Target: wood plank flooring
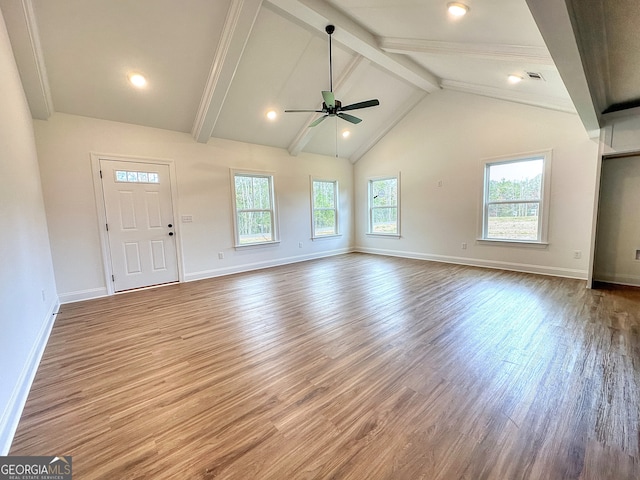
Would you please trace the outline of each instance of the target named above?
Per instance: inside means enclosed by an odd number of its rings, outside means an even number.
[[[10,455],[73,455],[74,479],[412,479],[545,479],[640,479],[640,290],[618,287],[587,290],[582,281],[360,254],[347,255],[209,280],[177,285],[62,306],[23,414]]]

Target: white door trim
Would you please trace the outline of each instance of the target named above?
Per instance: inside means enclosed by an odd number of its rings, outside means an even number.
[[[172,159],[151,158],[128,155],[107,154],[90,152],[96,207],[98,220],[98,229],[101,246],[104,277],[107,295],[114,295],[115,291],[112,279],[113,272],[112,267],[110,246],[106,228],[107,220],[103,186],[100,175],[100,160],[107,160],[137,163],[144,163],[165,165],[169,166],[171,189],[172,208],[174,219],[174,228],[176,239],[176,249],[178,276],[179,282],[184,283],[184,274],[180,227],[179,224],[177,187],[175,165]]]

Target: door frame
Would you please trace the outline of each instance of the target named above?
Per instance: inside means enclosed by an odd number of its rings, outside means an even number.
[[[614,125],[610,124],[601,128],[598,143],[599,148],[596,166],[596,179],[594,200],[592,216],[592,224],[590,244],[589,261],[587,283],[587,288],[594,288],[595,264],[596,244],[599,222],[599,213],[601,189],[601,180],[603,161],[610,160],[618,157],[635,156],[640,156],[640,150],[637,145],[634,145],[617,149],[612,146],[612,141]]]
[[[107,220],[103,186],[100,174],[100,160],[163,165],[169,166],[172,208],[172,212],[174,219],[174,230],[175,234],[178,277],[180,283],[184,283],[184,275],[181,236],[181,230],[179,226],[179,216],[175,162],[171,159],[141,157],[130,155],[107,154],[92,152],[90,154],[96,206],[98,221],[98,229],[101,246],[104,278],[107,294],[112,295],[116,294],[112,278],[113,273],[112,269],[111,252],[108,234],[106,228]]]
[[[588,281],[588,287],[592,289],[596,281],[595,277],[597,264],[597,259],[596,255],[597,251],[598,232],[600,227],[600,205],[601,197],[603,192],[602,177],[605,162],[614,161],[621,158],[640,157],[640,150],[630,150],[630,151],[610,153],[600,155],[598,160],[597,169],[596,195],[594,208],[591,251]],[[637,287],[638,286],[630,283],[613,282],[601,281],[603,282]]]

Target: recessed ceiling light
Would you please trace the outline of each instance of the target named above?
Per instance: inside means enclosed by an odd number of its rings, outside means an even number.
[[[509,75],[508,76],[508,81],[513,84],[516,84],[522,81],[523,79],[523,77],[515,74],[511,74]]]
[[[130,74],[128,78],[131,84],[139,88],[141,88],[145,86],[147,82],[144,76],[140,74],[136,73],[134,74]]]
[[[342,133],[342,137],[346,139],[347,138],[350,136],[350,131],[348,130],[344,130]]]
[[[458,17],[464,16],[468,11],[469,9],[470,8],[466,5],[461,3],[455,2],[450,2],[452,3],[448,3],[448,12],[452,15]]]
[[[269,110],[266,115],[269,120],[274,120],[277,118],[277,114],[276,111],[272,110]]]

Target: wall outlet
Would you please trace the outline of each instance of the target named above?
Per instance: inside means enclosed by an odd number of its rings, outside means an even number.
[[[303,248],[303,242],[299,242],[298,245],[299,248]]]
[[[46,293],[44,289],[42,291],[41,289],[41,293],[42,301],[45,302],[46,300]]]
[[[218,254],[218,258],[221,260],[224,259],[224,252],[219,252]]]
[[[575,250],[573,253],[573,258],[576,259],[581,259],[582,255],[582,252],[579,250]]]
[[[438,187],[442,187],[443,186],[443,182],[442,180],[438,180],[437,185]]]
[[[462,242],[461,247],[464,250],[468,249],[467,248],[467,244],[466,242]]]

